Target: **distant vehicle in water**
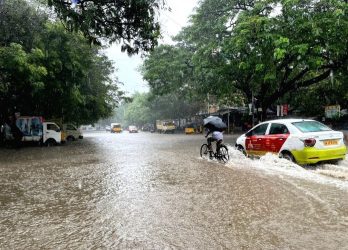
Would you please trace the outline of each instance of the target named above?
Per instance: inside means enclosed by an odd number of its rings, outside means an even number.
[[[173,121],[163,120],[156,120],[156,130],[160,133],[174,133],[176,128],[176,127]]]
[[[148,131],[152,133],[155,131],[154,126],[154,124],[149,123],[145,124],[142,128],[142,131]]]
[[[185,128],[185,134],[194,134],[196,132],[195,128],[196,126],[192,123],[190,123],[186,125]]]
[[[97,129],[91,125],[81,125],[80,128],[81,130],[86,131],[94,131]]]
[[[106,131],[111,131],[111,126],[106,125],[105,128]]]
[[[122,128],[120,123],[111,123],[111,133],[120,133],[122,132]]]
[[[138,133],[138,130],[136,126],[132,125],[130,125],[128,129],[129,133]]]

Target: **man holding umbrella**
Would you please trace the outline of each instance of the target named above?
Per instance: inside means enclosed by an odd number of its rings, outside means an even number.
[[[208,146],[210,151],[212,151],[212,147],[211,145],[213,141],[216,141],[217,148],[217,152],[219,152],[220,146],[222,144],[223,140],[223,132],[227,127],[227,126],[222,120],[220,117],[213,116],[209,116],[203,120],[204,124],[204,127],[207,128],[207,133],[205,137],[207,138],[208,137],[210,133],[212,133],[212,137],[209,137],[207,140]]]

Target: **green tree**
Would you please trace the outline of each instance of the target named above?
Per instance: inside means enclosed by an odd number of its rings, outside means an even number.
[[[110,77],[114,70],[111,61],[108,60],[106,56],[99,54],[98,47],[90,47],[84,37],[75,33],[68,33],[61,25],[53,24],[48,25],[42,41],[45,53],[45,64],[49,73],[45,79],[45,87],[40,94],[39,103],[44,115],[48,117],[60,117],[67,121],[72,121],[80,123],[90,123],[95,122],[100,118],[104,118],[110,115],[118,100],[122,94],[117,87],[117,81],[113,81]]]
[[[99,44],[101,43],[101,39],[106,38],[111,42],[122,42],[122,51],[126,51],[130,54],[137,53],[141,50],[148,51],[154,48],[157,44],[157,40],[160,34],[160,26],[156,18],[156,13],[161,7],[161,1],[155,0],[145,0],[137,1],[121,0],[117,1],[111,0],[78,0],[76,5],[72,4],[73,1],[59,0],[47,0],[48,5],[54,8],[59,17],[65,22],[69,30],[81,30],[90,41]]]
[[[348,105],[348,88],[347,84],[344,84],[347,78],[341,80],[340,77],[335,77],[334,79],[326,80],[314,85],[301,89],[295,93],[289,93],[285,95],[284,100],[292,106],[292,108],[308,116],[324,116],[325,106],[330,105],[340,104],[344,110]]]
[[[16,110],[25,115],[42,115],[47,119],[62,119],[66,121],[78,123],[90,123],[110,115],[124,93],[117,88],[118,80],[111,78],[114,68],[110,60],[104,55],[100,53],[100,46],[91,46],[81,33],[68,33],[61,24],[48,20],[44,14],[34,8],[25,1],[15,0],[14,2],[6,1],[0,6],[0,10],[5,15],[0,17],[1,24],[0,29],[0,34],[6,34],[11,30],[13,34],[0,37],[0,117],[1,123],[10,114]],[[22,21],[26,12],[30,20],[37,20],[37,24]]]
[[[151,111],[150,104],[148,98],[148,94],[135,93],[132,97],[132,102],[128,104],[126,109],[125,112],[125,117],[124,117],[127,124],[128,125],[134,124],[139,126],[144,124],[147,123],[152,123],[154,119],[154,115]]]
[[[151,92],[149,93],[137,93],[132,97],[133,101],[127,105],[125,113],[125,119],[128,124],[144,125],[146,123],[153,123],[157,120],[161,120],[166,119],[172,120],[180,118],[185,118],[190,117],[194,115],[202,108],[201,103],[197,102],[189,101],[176,95],[171,94],[159,96],[154,94]]]
[[[21,45],[13,43],[10,46],[0,47],[0,120],[6,118],[15,108],[24,112],[29,112],[36,104],[33,96],[41,90],[43,86],[43,77],[47,75],[47,71],[42,63],[42,59],[44,56],[41,50],[37,49],[33,49],[30,53],[26,53]]]
[[[167,45],[161,45],[156,48],[151,53],[145,60],[142,69],[143,77],[149,84],[155,95],[163,95],[174,92],[178,92],[181,95],[188,95],[193,94],[191,91],[192,69],[189,64],[192,55],[189,51],[182,47]]]
[[[15,108],[20,109],[26,109],[33,106],[33,100],[32,95],[40,89],[43,84],[41,79],[46,73],[44,66],[40,60],[43,58],[43,52],[38,48],[33,45],[38,41],[41,32],[48,17],[44,13],[34,10],[25,0],[14,0],[12,1],[5,1],[0,4],[0,124]]]
[[[184,46],[192,51],[189,63],[193,69],[193,80],[184,83],[196,91],[216,94],[220,99],[227,96],[240,97],[242,93],[246,101],[251,102],[252,96],[257,98],[263,110],[263,118],[267,109],[289,93],[298,91],[327,80],[332,72],[337,75],[346,71],[348,38],[347,2],[338,0],[326,1],[316,1],[312,0],[302,1],[291,0],[275,1],[246,1],[206,0],[201,2],[196,14],[192,16],[191,25],[182,30],[177,38],[179,42],[174,48]],[[173,86],[177,86],[177,90],[181,88],[180,84],[175,85],[175,79],[167,78],[161,88],[171,90]],[[166,71],[171,71],[169,57]],[[159,87],[153,84],[154,92]],[[160,72],[155,66],[156,72]]]
[[[34,9],[27,1],[23,0],[14,0],[8,1],[8,0],[0,4],[0,46],[8,46],[12,43],[16,43],[21,45],[25,51],[29,51],[36,46],[42,32],[45,28],[45,24],[47,20],[47,14],[37,9]]]
[[[239,18],[231,38],[226,41],[223,53],[229,57],[231,61],[238,63],[238,73],[242,72],[245,81],[237,81],[235,86],[242,90],[251,99],[251,90],[260,102],[264,112],[278,99],[283,97],[286,93],[297,91],[302,88],[321,82],[330,76],[330,72],[343,70],[348,58],[346,48],[348,44],[347,34],[348,22],[347,16],[343,14],[347,9],[347,5],[341,1],[281,1],[282,10],[281,14],[274,16],[274,9],[271,4],[256,5],[251,11],[244,12]],[[234,72],[237,68],[235,63]]]

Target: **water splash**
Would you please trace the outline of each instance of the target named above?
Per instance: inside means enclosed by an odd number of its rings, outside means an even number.
[[[338,165],[328,164],[324,164],[307,167],[303,167],[284,159],[280,158],[274,154],[267,154],[257,159],[246,158],[242,153],[233,147],[229,147],[230,160],[227,166],[233,168],[237,167],[242,168],[256,169],[270,175],[276,175],[281,178],[288,176],[322,184],[335,186],[348,191],[348,160],[339,161]]]

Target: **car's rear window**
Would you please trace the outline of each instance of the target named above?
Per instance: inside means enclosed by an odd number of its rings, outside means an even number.
[[[332,129],[321,123],[316,121],[299,121],[301,122],[297,122],[291,123],[302,132],[304,133],[309,132],[314,132],[327,131],[331,131]]]

